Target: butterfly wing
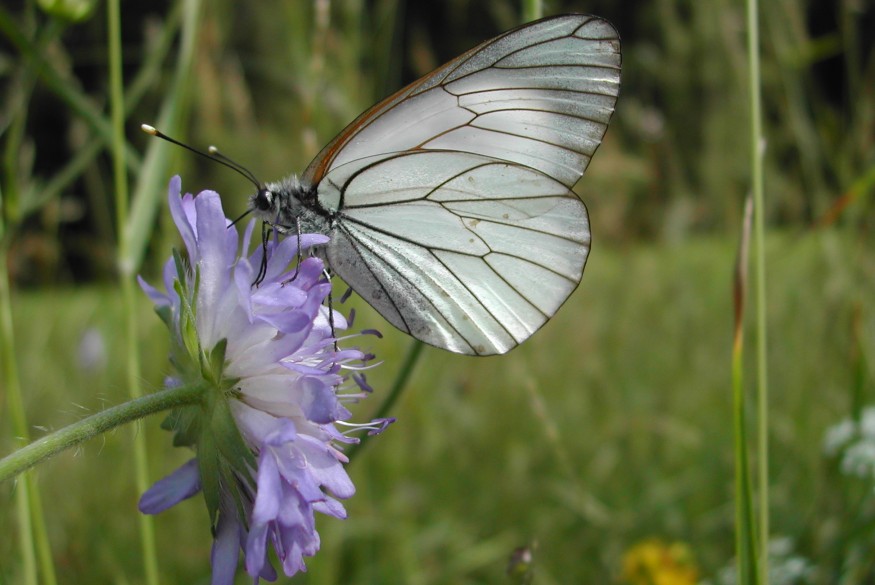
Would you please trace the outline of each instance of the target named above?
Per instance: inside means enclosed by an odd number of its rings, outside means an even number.
[[[516,162],[544,172],[570,187],[581,177],[605,132],[619,92],[621,59],[618,33],[609,22],[591,15],[569,15],[547,18],[516,29],[485,42],[367,110],[330,142],[307,168],[301,179],[317,185],[332,168],[377,154],[422,149],[459,150]]]
[[[569,189],[581,177],[606,130],[619,90],[620,59],[618,34],[608,22],[592,16],[570,15],[542,20],[487,41],[368,110],[332,141],[311,164],[301,179],[317,186],[319,204],[337,215],[326,253],[330,267],[395,326],[426,342],[455,352],[482,355],[503,353],[525,340],[555,313],[579,283],[589,248],[589,228],[585,206]]]
[[[381,156],[342,165],[328,174],[319,187],[320,196],[343,196],[346,202],[338,215],[326,252],[330,267],[396,327],[427,343],[459,353],[485,355],[504,353],[529,337],[553,315],[579,283],[589,248],[589,228],[585,207],[578,197],[559,181],[528,167],[479,155],[450,151],[414,151],[386,157]]]

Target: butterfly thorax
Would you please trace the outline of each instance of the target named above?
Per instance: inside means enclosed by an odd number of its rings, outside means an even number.
[[[267,184],[251,197],[250,202],[255,217],[269,224],[282,233],[300,231],[300,233],[329,233],[334,215],[321,205],[317,197],[316,188],[312,185],[302,181],[294,174],[279,181]]]

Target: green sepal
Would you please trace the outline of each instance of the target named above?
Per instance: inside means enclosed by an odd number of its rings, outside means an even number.
[[[185,288],[181,285],[179,280],[174,282],[174,289],[180,297],[179,334],[180,338],[179,340],[189,360],[195,363],[199,363],[200,349],[200,345],[196,325],[195,310],[185,293]]]
[[[245,442],[232,415],[230,407],[226,399],[216,400],[210,420],[210,425],[215,444],[222,458],[239,477],[248,479],[254,485],[251,470],[256,467],[256,458]]]
[[[207,357],[207,370],[203,376],[218,387],[222,384],[225,363],[225,357],[227,346],[227,339],[223,337],[212,349]]]
[[[220,479],[220,468],[219,453],[216,448],[214,438],[209,428],[205,428],[198,441],[197,456],[201,485],[210,521],[211,530],[215,533],[215,529],[218,517],[221,490]]]
[[[237,510],[240,518],[245,518],[240,481],[246,481],[253,489],[256,484],[251,472],[256,466],[255,456],[246,444],[237,426],[224,392],[211,388],[207,394],[205,408],[206,424],[202,426],[198,441],[197,449],[203,490],[212,528],[214,532],[218,518],[221,493],[229,495]]]
[[[172,315],[172,311],[170,305],[155,305],[155,312],[166,326],[172,330],[173,330]]]
[[[246,530],[248,530],[247,514],[244,504],[244,496],[241,492],[241,486],[238,480],[239,476],[235,474],[233,470],[226,465],[222,466],[222,487],[230,494],[230,498],[236,509],[237,515]]]
[[[191,406],[173,410],[164,420],[161,425],[162,429],[174,432],[172,444],[176,447],[184,446],[189,447],[195,447],[200,436],[202,426],[201,421],[203,412],[200,406]]]
[[[176,248],[172,248],[172,256],[176,270],[177,280],[181,282],[182,286],[184,287],[187,281],[185,277],[186,271],[186,263],[182,256]]]
[[[173,249],[173,257],[177,272],[177,277],[174,282],[173,287],[180,300],[179,333],[181,343],[192,362],[199,363],[200,357],[200,344],[196,324],[196,303],[199,284],[199,269],[195,266],[194,275],[194,290],[188,290],[185,274],[185,263],[178,251]]]

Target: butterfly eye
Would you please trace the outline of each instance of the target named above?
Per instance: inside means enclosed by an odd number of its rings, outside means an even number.
[[[252,202],[255,209],[259,211],[267,211],[271,208],[273,200],[273,193],[266,189],[260,189],[253,198]]]

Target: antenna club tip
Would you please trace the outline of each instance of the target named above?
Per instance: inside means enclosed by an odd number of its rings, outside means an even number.
[[[141,124],[141,130],[148,134],[152,135],[154,136],[158,134],[158,133],[157,129],[150,125],[146,124]]]

